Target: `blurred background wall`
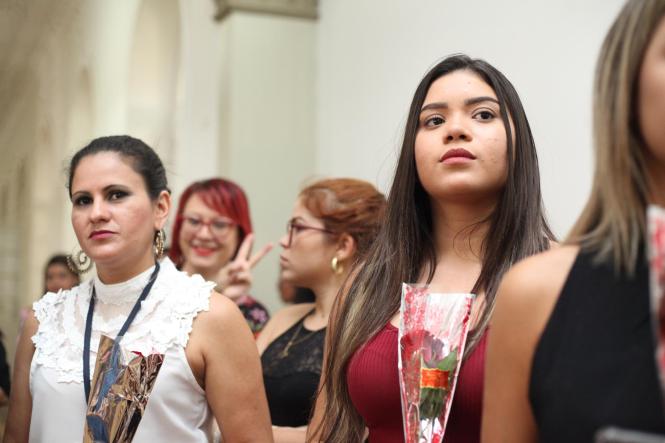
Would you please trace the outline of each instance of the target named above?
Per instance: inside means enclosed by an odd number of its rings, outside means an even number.
[[[298,191],[304,182],[320,176],[355,176],[372,181],[387,193],[411,96],[424,72],[443,56],[460,52],[487,59],[506,74],[522,96],[538,146],[546,207],[557,235],[565,235],[588,196],[591,178],[591,90],[593,70],[602,39],[623,1],[619,0],[462,2],[453,0],[60,0],[0,0],[0,325],[11,357],[18,327],[18,310],[42,295],[43,264],[53,252],[72,252],[77,246],[69,220],[70,209],[64,169],[70,156],[95,136],[125,133],[140,137],[156,149],[166,164],[175,199],[190,181],[221,175],[239,182],[248,192],[258,245],[280,239]],[[253,294],[275,311],[280,305],[276,287],[279,252],[273,252],[256,267]]]

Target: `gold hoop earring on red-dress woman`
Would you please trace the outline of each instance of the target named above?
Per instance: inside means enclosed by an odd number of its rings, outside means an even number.
[[[343,273],[343,267],[340,261],[336,256],[332,259],[331,263],[331,267],[334,273],[338,275],[342,273]]]

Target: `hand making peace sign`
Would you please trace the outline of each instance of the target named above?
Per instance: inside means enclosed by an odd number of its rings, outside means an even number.
[[[216,280],[218,290],[231,299],[235,299],[243,295],[248,294],[252,281],[251,270],[273,247],[273,243],[268,243],[253,255],[251,255],[254,239],[254,234],[248,234],[244,239],[239,248],[236,257],[219,271]]]

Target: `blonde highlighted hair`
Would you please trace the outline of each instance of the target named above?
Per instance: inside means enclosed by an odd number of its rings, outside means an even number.
[[[625,5],[613,24],[602,46],[595,75],[593,110],[594,120],[595,171],[591,195],[581,215],[572,229],[567,241],[580,244],[584,249],[596,251],[596,260],[601,261],[612,261],[617,271],[623,271],[630,274],[634,271],[640,244],[644,238],[646,229],[645,214],[649,190],[649,185],[645,165],[645,145],[639,129],[637,110],[637,84],[644,55],[655,30],[665,14],[665,0],[630,0]]]

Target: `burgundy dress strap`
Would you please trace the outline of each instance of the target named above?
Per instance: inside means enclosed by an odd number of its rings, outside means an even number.
[[[398,358],[398,329],[388,323],[380,332],[357,351],[351,359],[347,372],[347,380],[350,397],[355,407],[363,418],[368,429],[370,443],[404,443],[397,362]],[[472,353],[464,363],[461,369],[446,433],[445,443],[475,443],[480,441],[480,432],[482,404],[485,354],[487,339],[486,332]]]

